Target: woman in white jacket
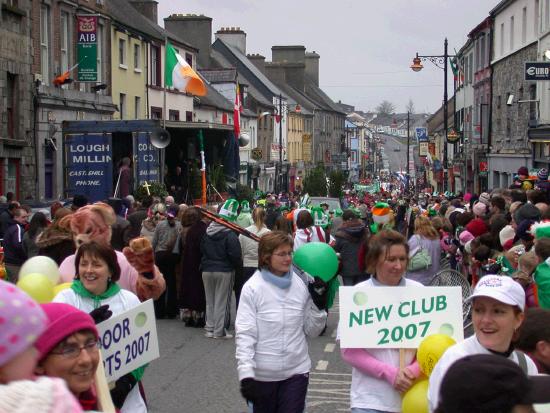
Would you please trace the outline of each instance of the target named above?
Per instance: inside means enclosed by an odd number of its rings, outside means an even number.
[[[235,285],[236,307],[238,308],[241,292],[244,285],[257,269],[258,267],[258,242],[250,238],[243,235],[239,235],[239,240],[241,248],[243,260],[243,270],[239,277],[236,273]],[[254,224],[245,228],[245,229],[261,238],[264,235],[271,231],[266,227],[265,222],[266,213],[262,207],[256,207],[252,213],[252,217]]]
[[[293,247],[293,241],[286,233],[274,231],[263,236],[260,241],[258,252],[258,269],[243,287],[235,324],[236,336],[236,356],[238,364],[238,372],[243,398],[252,403],[253,413],[302,413],[305,409],[305,402],[311,365],[306,336],[318,336],[324,328],[327,315],[323,309],[326,305],[327,293],[327,284],[318,278],[308,286],[291,270]]]

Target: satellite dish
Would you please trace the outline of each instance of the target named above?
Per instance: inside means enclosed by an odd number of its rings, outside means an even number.
[[[155,128],[150,134],[149,138],[152,145],[157,148],[161,149],[166,148],[170,144],[171,140],[170,133],[166,129],[160,128]]]
[[[250,141],[250,135],[246,132],[242,132],[239,137],[239,147],[244,147],[249,145]]]

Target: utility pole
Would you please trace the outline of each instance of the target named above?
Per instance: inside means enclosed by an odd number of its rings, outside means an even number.
[[[406,182],[405,191],[407,195],[409,193],[410,185],[410,113],[408,110],[407,115],[407,141],[406,172]]]
[[[282,169],[283,165],[282,158],[282,125],[283,119],[282,98],[282,94],[280,94],[279,97],[279,192],[282,192],[283,188],[283,173]]]

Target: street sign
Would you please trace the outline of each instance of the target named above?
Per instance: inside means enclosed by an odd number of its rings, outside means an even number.
[[[427,128],[423,127],[417,127],[415,130],[417,142],[423,142],[428,141],[428,137]]]
[[[550,80],[550,62],[525,62],[525,73],[524,73],[526,81],[541,81]]]
[[[427,156],[428,152],[428,142],[420,142],[419,145],[419,156]]]

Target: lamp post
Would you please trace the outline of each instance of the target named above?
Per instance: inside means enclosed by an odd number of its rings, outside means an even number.
[[[448,156],[447,152],[448,114],[448,99],[447,76],[447,60],[456,56],[448,54],[448,41],[445,37],[444,44],[444,55],[419,55],[417,52],[415,58],[413,58],[413,63],[410,67],[414,72],[418,72],[423,69],[422,61],[428,60],[436,66],[444,71],[444,92],[443,101],[444,145],[443,163],[444,177],[444,191],[447,191],[448,179]]]

